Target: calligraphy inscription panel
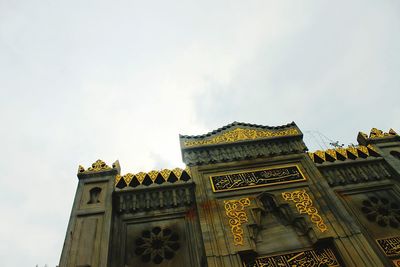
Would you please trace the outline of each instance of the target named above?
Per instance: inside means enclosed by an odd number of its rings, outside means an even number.
[[[221,192],[255,187],[268,186],[272,185],[296,182],[306,180],[304,176],[301,172],[297,165],[290,165],[290,166],[262,169],[251,170],[243,172],[235,173],[224,174],[220,175],[210,176],[210,181],[212,186],[213,192]]]
[[[266,257],[261,257],[257,258],[253,261],[245,264],[246,267],[261,267],[259,266],[268,267],[282,267],[280,266],[295,267],[305,266],[314,267],[340,267],[341,265],[338,259],[333,250],[329,248],[318,250],[309,250],[293,253],[272,256]]]
[[[400,236],[396,236],[398,237],[394,237],[382,239],[377,239],[376,241],[381,248],[387,256],[399,256],[400,254]]]

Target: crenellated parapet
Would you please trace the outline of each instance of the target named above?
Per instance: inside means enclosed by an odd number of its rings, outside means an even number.
[[[400,137],[397,133],[397,132],[392,129],[391,129],[387,132],[385,132],[376,128],[372,128],[369,135],[366,134],[362,132],[359,132],[357,139],[357,141],[361,144],[365,145],[369,144],[380,143],[396,141],[400,141]]]
[[[370,145],[366,146],[358,145],[360,146],[350,146],[346,148],[338,148],[323,150],[318,150],[314,152],[309,152],[308,155],[312,159],[314,163],[321,164],[328,162],[342,161],[349,160],[364,159],[368,157],[378,157],[380,156],[373,146]]]
[[[173,183],[181,181],[185,182],[191,179],[190,171],[188,168],[184,169],[179,168],[175,168],[171,170],[165,169],[158,171],[154,170],[146,173],[144,172],[135,173],[137,174],[128,173],[124,175],[117,175],[115,179],[115,184],[116,188],[122,189],[128,187],[135,188],[139,186],[149,186],[153,184]]]

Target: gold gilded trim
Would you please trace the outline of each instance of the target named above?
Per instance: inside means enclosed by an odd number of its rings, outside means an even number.
[[[272,167],[266,168],[259,168],[253,169],[243,170],[239,172],[224,172],[209,176],[210,181],[212,190],[215,193],[237,190],[260,187],[299,182],[307,180],[305,176],[297,164],[291,164],[289,165],[280,165]],[[285,169],[295,168],[298,173],[298,178],[289,181],[289,175],[279,177],[279,176],[271,178],[261,178],[254,177],[256,172],[266,172],[273,171],[287,168]],[[219,181],[219,183],[224,182],[226,189],[218,188],[218,184],[214,181],[216,177],[221,177],[226,176],[226,181]],[[269,180],[269,182],[261,181],[262,180]]]
[[[271,131],[269,130],[261,130],[242,128],[237,128],[235,129],[216,136],[209,139],[201,140],[185,141],[184,144],[185,147],[191,147],[207,145],[214,145],[226,143],[231,143],[241,141],[255,140],[259,139],[275,137],[284,136],[298,135],[299,133],[298,129],[293,128],[282,130]]]
[[[231,228],[231,232],[234,238],[234,245],[243,245],[243,230],[241,226],[243,223],[248,222],[248,218],[244,208],[250,205],[250,198],[242,198],[238,200],[228,200],[224,201],[224,206],[226,213],[226,215],[229,219],[229,224]]]
[[[295,204],[297,209],[300,214],[308,214],[311,220],[317,227],[321,232],[325,232],[327,229],[327,227],[324,222],[322,218],[318,213],[318,210],[313,206],[313,202],[308,194],[305,190],[297,190],[295,191],[282,193],[282,197],[287,201],[293,201]]]

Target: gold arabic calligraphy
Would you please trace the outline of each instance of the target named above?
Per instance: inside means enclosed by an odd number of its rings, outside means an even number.
[[[245,264],[246,267],[319,267],[323,266],[332,267],[339,267],[340,264],[332,249],[326,248],[318,251],[314,250],[308,250],[296,253],[292,253],[273,256],[267,257],[261,257],[250,263]]]
[[[280,168],[266,169],[254,170],[243,172],[237,173],[233,173],[222,175],[211,176],[210,179],[213,191],[218,192],[240,189],[252,187],[265,186],[276,184],[295,182],[304,180],[306,180],[296,165]]]

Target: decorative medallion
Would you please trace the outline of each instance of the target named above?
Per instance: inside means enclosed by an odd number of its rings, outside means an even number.
[[[229,219],[229,224],[231,228],[231,232],[234,238],[234,245],[243,245],[243,230],[241,226],[243,223],[248,222],[248,218],[244,208],[250,205],[250,198],[242,198],[238,200],[228,200],[224,201],[224,206],[226,213],[226,215]]]
[[[380,247],[384,252],[386,256],[399,256],[400,254],[400,236],[398,236],[394,237],[381,239],[377,239],[376,241]]]
[[[382,227],[390,226],[394,228],[398,228],[400,224],[400,208],[398,204],[394,202],[390,202],[388,199],[381,197],[383,198],[373,197],[375,196],[367,198],[369,199],[362,201],[362,206],[361,210],[365,215],[368,220],[372,222],[375,222]]]
[[[297,190],[295,191],[282,193],[282,197],[287,201],[293,201],[295,204],[297,209],[300,214],[308,214],[311,220],[317,227],[321,232],[327,231],[327,227],[324,222],[322,218],[318,213],[318,210],[313,206],[313,202],[308,194],[305,190]]]
[[[216,145],[220,144],[237,142],[269,138],[273,137],[288,136],[296,135],[300,134],[298,130],[294,128],[289,129],[272,131],[268,130],[261,130],[242,128],[238,128],[221,134],[208,139],[188,141],[185,141],[184,144],[185,147],[192,147],[208,145]]]
[[[164,260],[169,260],[174,257],[176,252],[180,247],[178,234],[174,233],[168,228],[162,229],[159,227],[154,227],[151,231],[147,230],[142,232],[142,236],[136,239],[136,245],[135,254],[140,255],[143,262],[149,262],[151,261],[155,264],[160,264]]]
[[[268,186],[272,185],[296,182],[307,180],[296,165],[289,166],[272,168],[252,170],[243,172],[235,173],[224,174],[222,175],[210,176],[210,180],[213,192],[221,192],[233,190],[257,187]]]
[[[323,249],[309,250],[293,253],[284,254],[272,256],[262,257],[257,258],[254,261],[243,264],[247,267],[304,267],[339,267],[341,266],[337,256],[332,249],[328,248]]]

